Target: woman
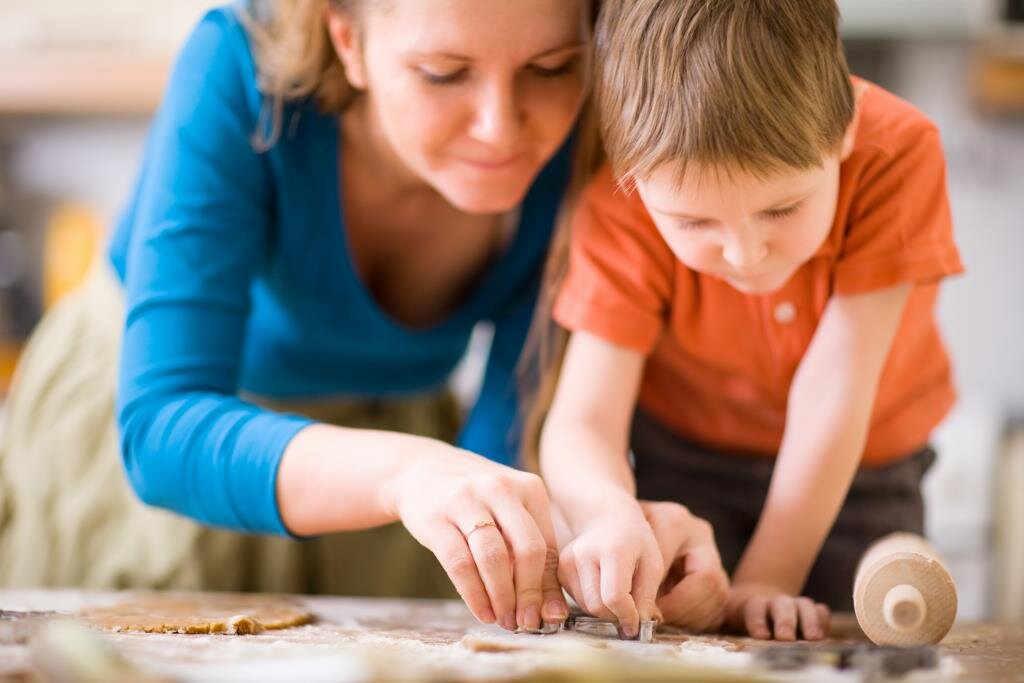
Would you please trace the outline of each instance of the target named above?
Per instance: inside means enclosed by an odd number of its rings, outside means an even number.
[[[422,558],[401,526],[301,543],[285,538],[361,530],[397,522],[433,553],[473,612],[481,621],[532,629],[567,613],[555,574],[557,555],[544,487],[536,477],[513,469],[514,367],[529,323],[540,267],[568,175],[567,139],[583,100],[591,7],[587,0],[391,0],[290,0],[260,12],[240,6],[213,10],[185,44],[150,134],[136,191],[113,237],[109,260],[117,278],[100,267],[84,290],[64,301],[43,322],[26,352],[12,395],[2,451],[4,514],[0,553],[5,584],[58,584],[435,595],[446,583]],[[496,332],[481,393],[454,447],[456,417],[444,383],[478,322],[493,321]],[[119,470],[118,450],[131,485],[144,502],[191,518],[145,507],[132,497]]]

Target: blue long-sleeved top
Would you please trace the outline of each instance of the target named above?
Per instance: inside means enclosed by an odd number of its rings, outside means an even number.
[[[237,397],[244,392],[275,398],[386,397],[440,389],[465,350],[473,327],[482,320],[495,323],[495,336],[480,394],[460,438],[461,446],[501,462],[514,462],[515,366],[524,340],[555,215],[568,175],[568,150],[562,149],[542,171],[524,201],[519,224],[511,244],[455,314],[431,329],[410,331],[380,309],[357,276],[346,245],[339,193],[339,128],[336,117],[319,113],[309,102],[286,107],[282,139],[268,152],[257,153],[251,144],[263,103],[245,30],[231,7],[211,11],[192,33],[175,64],[163,104],[152,124],[136,189],[111,239],[110,259],[124,285],[127,309],[117,403],[123,461],[130,481],[142,500],[214,525],[251,532],[286,533],[276,504],[276,471],[287,443],[309,420],[270,412]]]

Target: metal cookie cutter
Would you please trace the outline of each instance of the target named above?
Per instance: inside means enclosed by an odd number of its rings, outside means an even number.
[[[563,625],[564,630],[606,638],[626,639],[617,622],[589,616],[580,611],[573,610]],[[639,632],[635,640],[644,643],[653,643],[657,622],[653,620],[641,620],[639,626]]]

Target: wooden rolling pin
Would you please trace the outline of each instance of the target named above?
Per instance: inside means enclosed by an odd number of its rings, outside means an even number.
[[[855,578],[853,598],[856,617],[865,634],[876,644],[886,646],[918,646],[938,643],[948,633],[955,619],[957,606],[956,588],[952,578],[933,547],[922,536],[906,533],[896,533],[880,539],[867,550],[859,563]]]

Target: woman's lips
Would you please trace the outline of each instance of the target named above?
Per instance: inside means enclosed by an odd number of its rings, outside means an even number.
[[[525,156],[521,154],[495,159],[473,159],[461,158],[462,162],[481,170],[490,171],[496,171],[505,170],[519,163]]]

